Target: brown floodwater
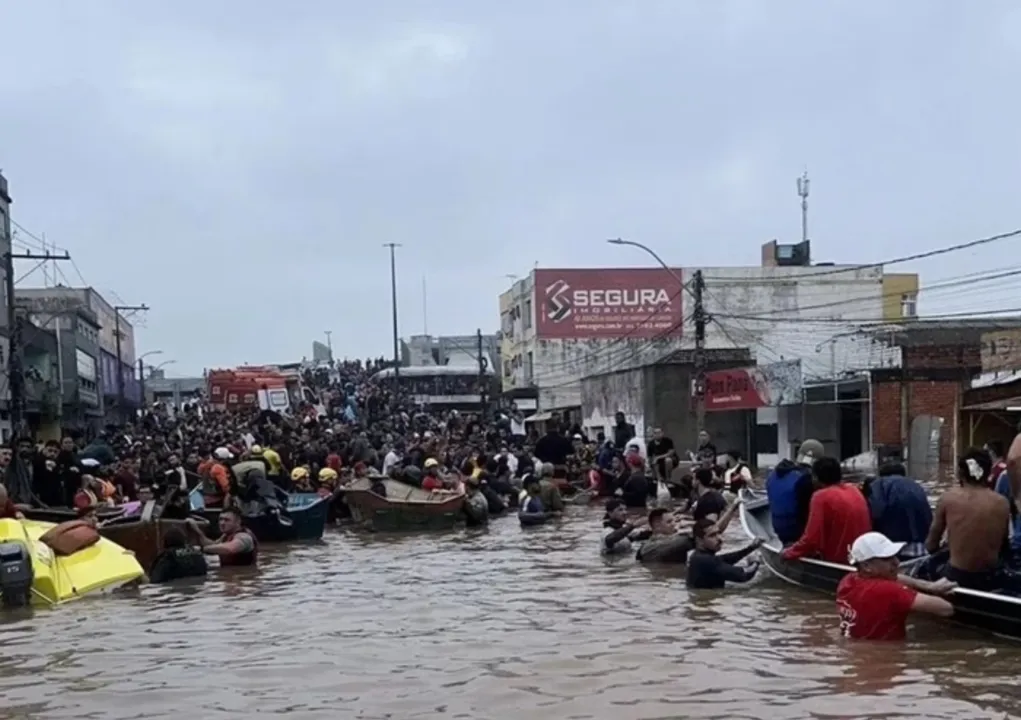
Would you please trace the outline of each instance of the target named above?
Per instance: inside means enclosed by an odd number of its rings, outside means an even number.
[[[561,524],[522,530],[514,518],[497,519],[488,530],[428,536],[370,537],[330,529],[324,542],[266,550],[260,569],[215,570],[206,581],[82,601],[61,608],[0,619],[0,718],[243,718],[269,716],[411,720],[421,718],[564,720],[861,718],[996,719],[1021,716],[1021,646],[933,622],[915,623],[907,645],[848,643],[838,638],[833,600],[784,585],[765,573],[748,586],[718,592],[688,592],[678,572],[653,572],[626,558],[608,561],[598,556],[599,511],[574,508]],[[728,535],[732,547],[742,540],[737,522]]]

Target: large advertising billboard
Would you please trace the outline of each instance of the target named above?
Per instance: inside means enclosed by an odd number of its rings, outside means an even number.
[[[535,270],[536,331],[538,339],[619,339],[624,338],[649,339],[680,336],[682,332],[682,299],[685,292],[679,283],[681,270],[632,269],[593,269]]]

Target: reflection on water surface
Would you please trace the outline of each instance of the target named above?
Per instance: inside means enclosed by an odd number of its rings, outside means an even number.
[[[332,530],[322,543],[267,550],[260,570],[217,571],[204,583],[145,588],[134,594],[2,619],[0,669],[1,718],[179,718],[182,713],[203,719],[285,714],[291,718],[434,718],[559,720],[592,718],[622,720],[681,718],[899,718],[954,719],[1020,717],[1019,647],[939,624],[916,625],[909,645],[849,644],[837,638],[833,600],[790,588],[764,574],[748,588],[689,594],[677,569],[652,572],[627,559],[607,561],[598,556],[599,512],[576,508],[562,525],[521,530],[513,518],[497,520],[489,530],[437,536],[365,537]],[[732,545],[742,541],[734,528]]]

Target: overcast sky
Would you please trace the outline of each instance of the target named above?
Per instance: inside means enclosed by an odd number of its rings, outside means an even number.
[[[31,2],[0,0],[0,164],[10,183],[15,221],[71,252],[85,280],[104,293],[152,307],[137,335],[140,352],[161,348],[179,374],[238,363],[298,360],[329,328],[338,356],[390,353],[389,264],[382,242],[398,242],[401,332],[422,332],[422,277],[428,280],[428,331],[452,335],[498,329],[497,297],[509,273],[524,274],[533,266],[634,266],[646,263],[636,249],[605,246],[605,237],[623,236],[648,243],[676,266],[759,264],[759,244],[771,238],[796,242],[801,228],[794,180],[807,166],[812,178],[810,227],[815,259],[867,263],[1021,227],[1018,69],[1021,65],[1021,4],[1008,0],[786,1],[582,0],[503,3],[486,0],[273,1],[259,0]],[[893,269],[921,271],[924,283],[990,267],[1018,242]],[[980,307],[981,295],[963,299],[935,293],[921,308],[943,312]],[[69,282],[81,282],[72,266],[63,264]]]

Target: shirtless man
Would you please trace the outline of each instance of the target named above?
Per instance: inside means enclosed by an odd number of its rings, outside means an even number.
[[[1010,507],[1007,499],[988,487],[992,463],[988,453],[978,450],[971,450],[958,460],[958,474],[961,485],[945,492],[938,503],[925,547],[931,554],[937,551],[946,532],[950,553],[950,559],[945,574],[947,579],[962,587],[988,591],[999,589],[1000,554],[1007,541]]]

